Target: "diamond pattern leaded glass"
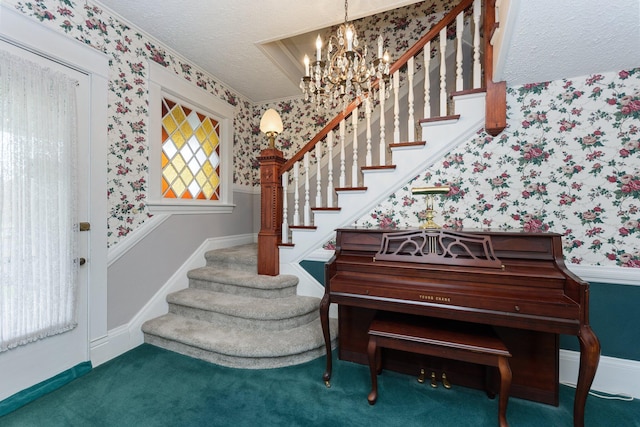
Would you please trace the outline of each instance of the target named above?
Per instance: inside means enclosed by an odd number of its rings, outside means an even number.
[[[164,198],[196,199],[205,200],[220,200],[220,165],[219,122],[203,114],[165,98],[162,105],[162,194]]]

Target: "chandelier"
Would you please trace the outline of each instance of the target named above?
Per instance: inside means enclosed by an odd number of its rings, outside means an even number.
[[[361,48],[354,25],[348,21],[348,2],[345,0],[345,21],[338,29],[336,34],[330,37],[325,56],[322,55],[323,42],[319,34],[316,40],[316,60],[311,64],[307,54],[304,58],[305,74],[301,80],[300,87],[304,95],[305,100],[315,103],[318,108],[334,107],[341,103],[343,107],[357,97],[367,96],[373,92],[373,82],[377,79],[389,82],[389,53],[383,50],[384,41],[381,34],[378,38],[377,58],[367,65],[367,47]],[[388,97],[387,89],[384,96]]]

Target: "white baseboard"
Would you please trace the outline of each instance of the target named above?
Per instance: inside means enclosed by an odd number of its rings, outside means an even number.
[[[635,398],[640,398],[640,362],[638,361],[601,356],[596,374],[591,388],[592,390],[614,395],[631,396]],[[564,384],[575,385],[577,382],[580,359],[580,352],[565,350],[560,350],[560,382]]]
[[[90,351],[92,365],[95,367],[136,347],[143,343],[143,334],[140,328],[144,322],[153,318],[158,317],[168,312],[168,305],[165,297],[170,293],[175,292],[188,286],[187,271],[204,266],[206,262],[204,256],[207,251],[256,242],[257,236],[254,234],[239,235],[206,239],[200,246],[156,293],[128,324],[120,326],[109,331],[106,336],[92,341]]]

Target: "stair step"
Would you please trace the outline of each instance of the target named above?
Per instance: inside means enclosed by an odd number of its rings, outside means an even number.
[[[417,122],[422,125],[436,124],[445,124],[458,121],[460,118],[460,114],[455,114],[457,115],[451,115],[421,119]]]
[[[219,267],[240,270],[245,270],[257,272],[257,244],[251,243],[252,244],[241,245],[229,248],[219,249],[208,251],[205,253],[206,265],[212,267]]]
[[[321,326],[319,319],[295,328],[277,331],[269,331],[231,327],[220,327],[205,321],[186,318],[170,313],[145,322],[142,327],[146,342],[166,349],[228,367],[251,369],[263,369],[294,365],[314,359],[324,354],[325,350]],[[331,337],[337,337],[337,319],[330,319]]]
[[[314,212],[340,212],[341,208],[339,207],[313,207],[310,209]]]
[[[486,93],[486,88],[482,87],[480,88],[463,90],[461,91],[455,91],[450,94],[450,98],[454,98],[469,95],[477,94]]]
[[[361,169],[363,171],[373,171],[378,170],[382,171],[385,170],[395,170],[397,166],[393,165],[382,165],[380,166],[362,166]]]
[[[189,287],[233,294],[251,296],[271,299],[292,296],[296,294],[296,287],[298,283],[298,277],[291,275],[281,275],[275,276],[259,275],[253,272],[234,269],[205,266],[200,268],[189,271],[187,275],[189,279]]]
[[[337,187],[333,190],[337,193],[340,192],[365,192],[367,191],[367,187]]]
[[[412,142],[390,143],[388,148],[392,150],[396,149],[409,148],[416,147],[418,148],[423,147],[426,145],[426,141],[414,141],[416,142]]]
[[[262,298],[209,291],[202,289],[188,288],[168,295],[169,312],[186,317],[198,320],[202,320],[226,326],[233,326],[266,330],[281,330],[297,327],[315,320],[319,315],[319,310],[320,299],[315,297],[301,296],[296,295],[282,298],[274,298],[267,301]]]

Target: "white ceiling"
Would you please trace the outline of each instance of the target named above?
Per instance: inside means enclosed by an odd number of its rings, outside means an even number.
[[[289,58],[286,62],[282,56],[287,49],[278,49],[279,41],[329,27],[344,21],[344,3],[340,0],[209,0],[205,1],[99,0],[101,6],[121,17],[133,27],[141,30],[209,73],[231,88],[255,102],[262,102],[299,95],[298,82],[286,76],[297,72],[290,67],[299,66],[299,76],[303,71],[301,58]],[[496,69],[498,76],[509,84],[523,84],[640,66],[640,0],[535,0],[501,0],[502,5],[510,4],[508,17],[500,29],[508,42],[501,51]],[[349,19],[356,19],[417,2],[410,0],[350,0],[349,5]]]
[[[510,3],[507,21],[502,25],[505,39],[509,42],[502,48],[495,80],[504,80],[510,85],[541,82],[602,72],[640,67],[640,0],[551,0],[501,0],[502,4]]]
[[[300,95],[299,82],[292,82],[264,52],[259,46],[264,43],[277,41],[344,22],[344,2],[340,0],[225,0],[188,1],[182,0],[163,1],[153,0],[99,0],[98,4],[120,16],[133,27],[146,33],[219,79],[223,83],[255,102],[259,102]],[[349,19],[356,19],[415,3],[415,0],[350,0],[349,5]],[[300,77],[304,71],[300,57]],[[312,43],[310,53],[315,48]]]

